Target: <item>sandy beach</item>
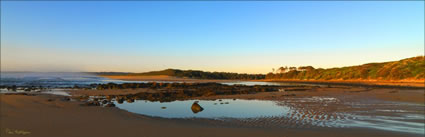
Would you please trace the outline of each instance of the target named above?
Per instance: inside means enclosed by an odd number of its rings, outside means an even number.
[[[8,95],[0,94],[1,108],[1,136],[7,137],[12,136],[32,136],[36,137],[53,136],[69,137],[84,136],[114,137],[119,136],[125,137],[140,136],[153,137],[176,136],[188,137],[227,136],[239,136],[243,137],[252,136],[289,137],[318,136],[329,137],[333,136],[337,137],[378,136],[396,137],[409,136],[422,136],[422,135],[379,130],[366,128],[310,128],[304,127],[292,128],[270,127],[254,127],[244,124],[229,124],[218,121],[207,119],[168,119],[155,117],[151,117],[132,113],[114,107],[80,106],[84,102],[78,101],[67,101],[64,96],[41,94],[31,95]],[[283,100],[294,98],[320,96],[349,96],[355,99],[360,99],[366,97],[394,101],[408,102],[422,104],[424,103],[424,90],[375,89],[358,88],[336,87],[332,88],[318,88],[307,91],[279,92],[271,92],[254,94],[201,97],[196,99],[223,99],[227,98],[238,99]],[[142,92],[155,92],[155,91],[143,89],[128,90],[73,90],[68,92],[73,96],[92,95],[119,95],[132,94]],[[284,96],[289,94],[294,94],[294,96]]]

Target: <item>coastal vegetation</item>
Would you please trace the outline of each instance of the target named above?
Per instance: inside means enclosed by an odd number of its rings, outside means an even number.
[[[96,75],[111,76],[156,76],[163,75],[183,78],[204,79],[221,79],[244,80],[423,80],[425,75],[425,63],[424,56],[418,56],[416,57],[408,58],[404,60],[379,63],[371,63],[355,66],[351,66],[345,67],[324,69],[322,68],[315,68],[312,66],[288,67],[280,67],[265,75],[263,74],[244,74],[224,72],[208,72],[196,70],[189,70],[169,69],[158,71],[154,71],[142,73],[109,72],[97,72]]]
[[[308,80],[372,80],[370,79],[376,80],[423,80],[425,72],[425,63],[424,56],[419,56],[415,57],[409,58],[397,61],[378,63],[370,63],[361,65],[338,68],[323,69],[321,68],[316,69],[312,66],[292,67],[281,67],[277,69],[275,73],[271,72],[266,75],[266,79],[285,79]]]
[[[264,79],[266,75],[262,74],[244,74],[225,72],[208,72],[197,70],[189,70],[169,69],[165,69],[167,70],[155,71],[148,72],[142,73],[132,73],[112,72],[99,72],[94,74],[101,75],[105,75],[114,76],[118,75],[123,76],[155,76],[162,75],[178,77],[186,78],[201,79],[230,79],[251,80],[255,80]]]

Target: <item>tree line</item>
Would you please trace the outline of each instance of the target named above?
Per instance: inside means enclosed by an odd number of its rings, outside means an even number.
[[[129,73],[109,72],[102,72],[96,73],[94,74],[101,75],[117,75],[138,76],[148,76],[163,75],[179,77],[187,78],[202,79],[233,79],[248,80],[252,80],[265,79],[265,75],[263,74],[245,74],[225,72],[208,72],[197,70],[189,70],[169,69],[165,69],[167,70],[155,71],[148,72],[142,73]]]

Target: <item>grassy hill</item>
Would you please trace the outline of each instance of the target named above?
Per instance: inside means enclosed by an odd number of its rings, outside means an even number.
[[[267,75],[259,74],[245,74],[222,72],[208,72],[197,70],[189,70],[169,69],[158,71],[154,71],[142,73],[111,72],[100,72],[94,74],[108,76],[154,76],[163,75],[184,78],[207,79],[238,79],[247,80],[274,79],[297,80],[424,80],[425,64],[424,56],[418,56],[397,61],[378,63],[371,63],[355,66],[325,69],[320,68],[316,69],[311,66],[293,67],[285,68],[281,67],[280,72],[282,73],[268,73]]]
[[[424,56],[419,56],[415,57],[409,58],[397,61],[378,63],[371,63],[355,66],[344,67],[340,68],[320,69],[315,69],[310,66],[304,67],[300,67],[296,70],[293,66],[291,70],[280,73],[269,73],[266,75],[266,79],[286,79],[309,80],[423,80],[425,71],[425,63]]]
[[[165,69],[167,70],[155,71],[148,72],[142,73],[121,73],[109,72],[105,72],[95,73],[98,75],[104,75],[115,76],[119,75],[132,76],[155,76],[162,75],[178,77],[186,78],[203,79],[242,79],[249,80],[264,79],[266,75],[262,74],[241,74],[237,73],[219,72],[208,72],[196,70],[189,70],[169,69]]]

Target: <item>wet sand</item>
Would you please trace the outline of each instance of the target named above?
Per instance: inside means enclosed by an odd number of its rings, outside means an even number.
[[[267,127],[245,126],[242,124],[237,124],[225,123],[218,121],[206,119],[168,119],[144,116],[128,112],[114,107],[80,106],[83,102],[75,101],[70,101],[62,100],[63,96],[49,95],[38,95],[34,96],[22,95],[5,95],[0,95],[1,109],[1,136],[23,136],[24,133],[30,133],[24,136],[38,136],[42,137],[55,136],[67,137],[78,136],[120,137],[133,136],[145,136],[149,137],[164,136],[180,136],[184,137],[199,136],[241,136],[245,137],[254,136],[304,137],[311,136],[335,137],[376,136],[398,137],[409,136],[422,136],[424,135],[395,132],[365,128],[311,128],[302,126],[297,128]],[[253,94],[200,97],[197,99],[219,99],[223,98],[252,99],[279,100],[288,100],[302,97],[325,96],[348,96],[352,99],[362,99],[366,97],[394,101],[410,102],[420,104],[424,104],[424,90],[378,89],[357,88],[341,87],[334,87],[332,88],[317,88],[306,91],[270,92]],[[151,90],[137,89],[133,90],[104,90],[100,91],[78,90],[69,91],[73,96],[88,95],[112,95],[131,94],[139,92],[156,92]],[[266,121],[255,121],[250,125],[260,125]],[[313,109],[323,109],[321,108],[310,108]]]
[[[385,80],[294,80],[290,79],[286,80],[282,79],[266,79],[264,80],[256,80],[254,81],[273,82],[278,82],[293,83],[297,83],[318,84],[329,84],[336,85],[357,86],[380,86],[389,87],[416,88],[425,88],[425,81],[424,79],[412,80],[401,80],[397,81]]]
[[[253,94],[229,95],[224,95],[208,97],[199,97],[196,99],[216,99],[220,98],[225,99],[231,99],[235,98],[240,99],[249,99],[270,100],[284,100],[288,98],[312,97],[317,96],[349,96],[357,98],[371,97],[388,101],[408,102],[410,103],[425,104],[425,93],[424,89],[407,89],[385,88],[374,88],[360,87],[338,86],[327,88],[328,87],[314,88],[310,90],[302,91],[273,92],[269,92]]]
[[[304,129],[320,127],[341,127],[345,128],[360,127],[366,127],[386,130],[391,131],[396,130],[400,132],[413,132],[423,134],[423,130],[425,121],[424,116],[424,100],[425,96],[423,90],[389,89],[354,88],[344,87],[338,87],[334,88],[320,88],[304,91],[296,91],[264,93],[240,95],[232,95],[216,97],[200,97],[197,99],[206,99],[206,100],[219,98],[222,99],[243,99],[268,100],[275,101],[277,105],[290,108],[292,110],[282,116],[263,117],[251,119],[234,119],[228,120],[230,124],[255,127],[265,127],[300,128]],[[410,116],[416,116],[417,118],[413,118]]]

